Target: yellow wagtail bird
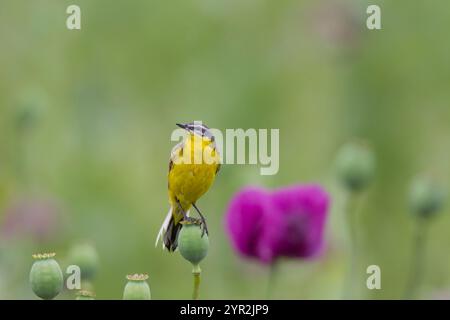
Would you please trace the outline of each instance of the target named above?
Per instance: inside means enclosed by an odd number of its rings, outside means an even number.
[[[183,141],[178,144],[172,149],[169,163],[168,182],[168,190],[170,209],[157,236],[156,245],[162,236],[163,242],[163,246],[170,251],[174,251],[177,247],[177,240],[179,232],[184,223],[201,223],[203,229],[203,233],[208,233],[206,222],[204,217],[196,205],[196,201],[210,188],[220,168],[220,157],[216,147],[215,140],[209,128],[199,122],[195,122],[184,124],[178,124],[176,125],[186,130],[188,134]],[[192,205],[200,216],[200,220],[189,217],[189,211]]]

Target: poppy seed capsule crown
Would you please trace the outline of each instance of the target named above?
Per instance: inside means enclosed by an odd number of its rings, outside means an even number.
[[[80,290],[77,294],[76,300],[95,300],[95,294],[93,292],[86,290]]]
[[[126,278],[127,280],[132,281],[144,281],[148,279],[148,275],[146,274],[133,274],[131,275],[127,275]]]
[[[34,254],[32,255],[33,259],[38,260],[43,260],[52,258],[56,256],[56,253],[37,253],[39,254]]]

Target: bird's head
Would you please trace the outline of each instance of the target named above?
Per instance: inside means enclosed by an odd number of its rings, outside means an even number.
[[[216,140],[215,139],[209,127],[208,127],[200,122],[195,121],[195,122],[188,123],[184,124],[177,123],[176,125],[181,128],[184,129],[189,132],[192,136],[196,135],[202,137],[203,141],[212,143]]]

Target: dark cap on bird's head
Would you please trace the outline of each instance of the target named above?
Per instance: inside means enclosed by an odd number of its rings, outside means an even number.
[[[214,137],[211,132],[209,127],[208,127],[201,122],[199,121],[195,121],[193,122],[184,124],[178,123],[176,123],[177,126],[188,131],[189,132],[193,134],[196,134],[200,136],[209,138],[212,141],[214,141]]]

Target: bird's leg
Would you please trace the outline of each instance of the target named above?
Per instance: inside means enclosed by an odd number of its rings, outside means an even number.
[[[203,215],[198,208],[194,202],[193,205],[193,206],[196,210],[200,216],[201,217],[202,227],[202,236],[206,233],[208,236],[209,234],[205,217]]]
[[[186,212],[185,211],[182,207],[181,204],[177,198],[176,201],[176,202],[179,208],[183,215],[183,221],[187,223],[198,224],[200,224],[199,223],[198,219],[192,218],[193,217],[188,217]]]

